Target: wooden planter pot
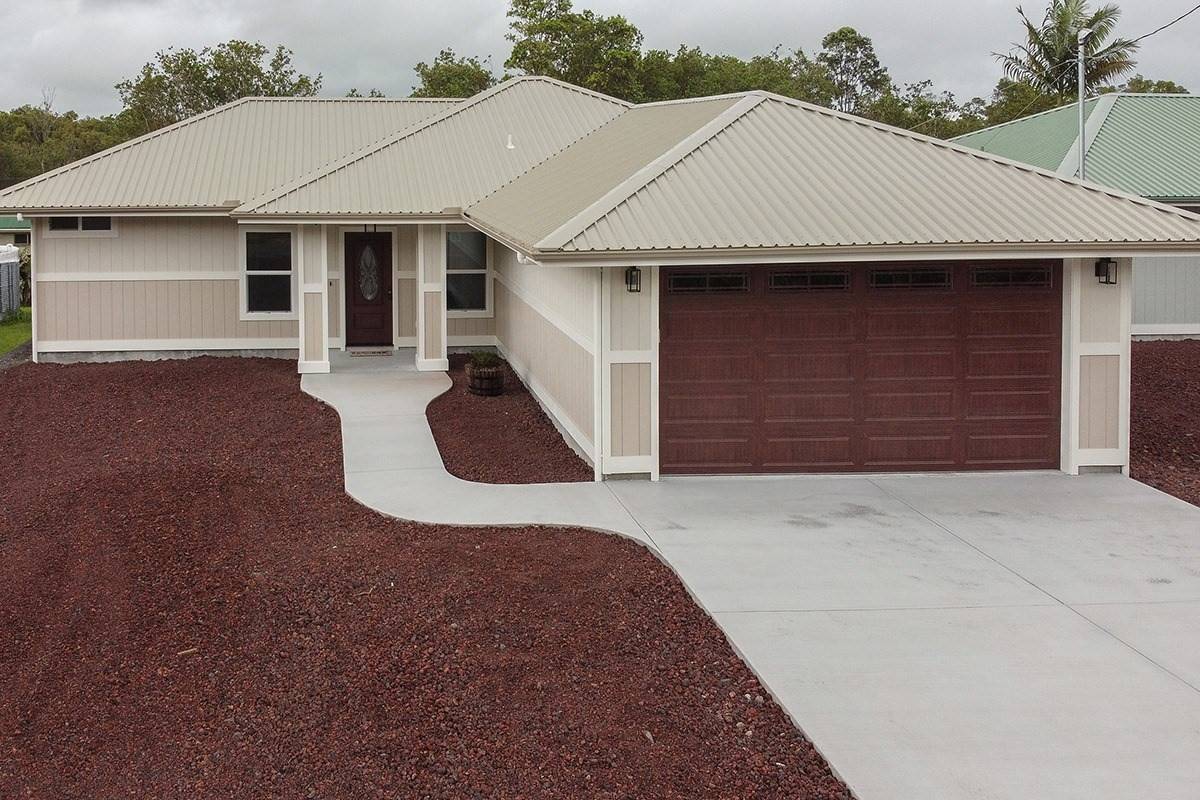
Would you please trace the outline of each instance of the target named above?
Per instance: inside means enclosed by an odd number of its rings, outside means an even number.
[[[468,363],[466,369],[468,380],[468,390],[474,394],[484,396],[495,396],[503,394],[505,373],[503,366],[478,367]]]

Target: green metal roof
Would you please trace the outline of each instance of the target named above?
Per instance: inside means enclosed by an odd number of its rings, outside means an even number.
[[[29,220],[19,220],[14,216],[10,216],[0,215],[0,230],[7,231],[27,231],[31,229]]]
[[[1169,202],[1200,200],[1200,95],[1120,93],[1100,96],[1087,102],[1087,180],[1142,196]],[[1066,159],[1075,149],[1078,136],[1076,109],[1072,104],[958,137],[956,143],[1072,176],[1078,173],[1074,158]]]

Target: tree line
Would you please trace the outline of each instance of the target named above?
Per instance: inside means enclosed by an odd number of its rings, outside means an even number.
[[[827,33],[816,53],[780,47],[746,59],[683,45],[674,50],[644,49],[642,32],[625,17],[575,9],[572,0],[512,0],[508,13],[511,53],[498,75],[487,58],[460,55],[446,47],[431,61],[417,63],[414,97],[468,97],[516,74],[545,75],[638,103],[762,89],[944,139],[1061,105],[1075,96],[1076,32],[1085,27],[1094,31],[1088,42],[1085,63],[1087,91],[1184,92],[1184,87],[1170,81],[1148,79],[1135,72],[1139,42],[1114,36],[1122,12],[1114,3],[1092,9],[1086,0],[1051,0],[1041,18],[1032,18],[1017,8],[1021,39],[1008,54],[993,54],[1002,73],[990,95],[961,101],[948,91],[937,91],[929,79],[899,85],[876,53],[872,39],[846,26]],[[54,111],[52,93],[39,103],[0,112],[0,188],[244,96],[316,96],[322,87],[322,76],[297,72],[291,49],[235,40],[199,50],[171,48],[160,52],[136,74],[115,85],[123,110],[110,116],[88,117]],[[378,89],[368,89],[367,96],[383,96]],[[348,96],[362,96],[356,88]]]

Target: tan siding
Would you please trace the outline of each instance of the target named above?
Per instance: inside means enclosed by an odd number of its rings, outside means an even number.
[[[303,249],[302,279],[304,284],[318,284],[321,280],[322,267],[321,238],[321,226],[311,225],[299,226],[300,235],[303,239]]]
[[[595,298],[594,287],[599,273],[593,269],[540,266],[535,264],[519,264],[513,251],[496,243],[494,248],[496,281],[495,286],[506,284],[508,288],[547,315],[554,315],[550,321],[579,341],[594,347]]]
[[[1134,259],[1134,300],[1133,321],[1135,325],[1168,325],[1191,326],[1200,325],[1200,257],[1145,257]]]
[[[303,298],[304,306],[304,347],[303,360],[310,361],[324,361],[328,359],[324,347],[324,321],[321,313],[322,303],[322,296],[318,293],[305,293]]]
[[[651,294],[648,282],[650,275],[650,269],[642,270],[642,292],[632,293],[626,289],[623,269],[613,269],[610,274],[609,286],[610,304],[610,349],[618,351],[648,351],[651,347]]]
[[[1111,449],[1119,447],[1120,357],[1113,355],[1093,355],[1080,357],[1080,393],[1079,440],[1081,449]]]
[[[463,336],[488,336],[496,334],[495,319],[491,317],[452,317],[447,320],[448,337]]]
[[[394,241],[396,249],[396,267],[398,272],[415,275],[417,268],[417,227],[409,225],[397,227]]]
[[[421,245],[424,249],[424,256],[426,268],[426,273],[421,279],[427,283],[443,283],[445,258],[444,251],[445,245],[444,226],[433,224],[420,226]]]
[[[649,456],[651,451],[650,420],[651,416],[650,401],[651,367],[649,363],[611,365],[611,389],[612,405],[610,435],[611,456]]]
[[[442,358],[442,319],[444,300],[441,292],[425,292],[424,297],[424,324],[425,330],[424,357],[431,359]]]
[[[81,340],[294,338],[298,336],[298,322],[285,320],[239,321],[239,283],[232,280],[168,281],[83,281],[38,283],[38,338],[43,342]]]
[[[544,401],[554,402],[584,440],[581,444],[591,445],[593,441],[594,411],[593,394],[594,378],[592,354],[498,281],[495,287],[497,337],[514,364],[523,370],[528,382],[535,384]]]
[[[38,273],[43,277],[60,273],[165,272],[228,272],[238,274],[238,224],[228,219],[196,217],[166,218],[123,217],[115,219],[116,237],[48,237],[43,233],[39,240],[38,255]]]
[[[1088,274],[1091,262],[1085,261],[1083,265],[1084,272],[1081,284],[1080,327],[1080,341],[1084,343],[1105,343],[1118,342],[1121,337],[1121,304],[1122,288],[1118,286],[1099,284],[1093,274]]]
[[[417,280],[409,278],[402,278],[397,281],[397,291],[398,335],[403,338],[417,337],[417,305],[418,295],[416,287]]]
[[[328,304],[329,334],[331,338],[338,338],[342,336],[341,328],[342,306],[342,299],[340,293],[340,287],[341,283],[339,279],[331,278],[329,281]]]

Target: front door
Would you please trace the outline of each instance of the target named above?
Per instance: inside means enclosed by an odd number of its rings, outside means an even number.
[[[347,314],[346,346],[389,346],[393,344],[392,306],[391,233],[347,232],[345,236],[345,249]]]

